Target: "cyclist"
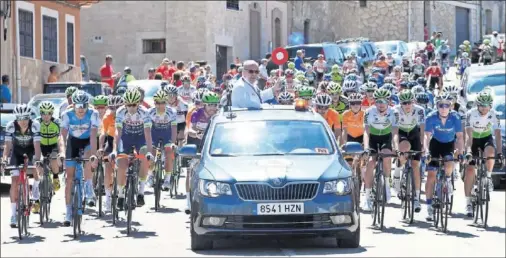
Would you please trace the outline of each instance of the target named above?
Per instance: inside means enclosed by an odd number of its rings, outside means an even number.
[[[148,160],[152,160],[152,142],[151,131],[152,123],[147,110],[142,106],[140,106],[141,100],[141,93],[135,88],[127,90],[123,97],[124,106],[120,107],[116,112],[115,123],[116,130],[114,140],[113,152],[110,155],[112,161],[117,157],[117,175],[118,195],[117,206],[118,210],[123,210],[125,198],[126,172],[129,164],[127,155],[131,153],[133,146],[139,154],[146,156],[140,158],[140,171],[133,171],[139,174],[139,189],[137,197],[137,206],[144,206],[144,192],[145,184],[148,172]]]
[[[186,74],[182,76],[182,86],[177,88],[177,94],[184,102],[189,103],[190,103],[192,99],[191,99],[195,91],[197,90],[196,87],[195,87],[191,85],[191,80],[189,75]]]
[[[138,86],[135,87],[135,88],[141,95],[140,103],[143,107],[147,109],[151,108],[150,104],[147,103],[144,99],[145,95],[145,91],[142,87]],[[128,89],[127,90],[128,92]]]
[[[492,64],[492,59],[494,55],[493,51],[494,51],[493,47],[490,45],[490,41],[489,39],[485,39],[484,38],[483,43],[480,47],[481,51],[478,63],[481,65],[488,65]]]
[[[460,115],[461,119],[464,119],[466,112],[467,112],[465,100],[461,97],[460,93],[462,91],[460,87],[451,84],[449,85],[445,85],[442,90],[443,93],[445,93],[449,94],[452,98],[452,104],[451,108],[455,111]]]
[[[402,153],[410,150],[415,151],[421,151],[423,148],[423,134],[425,127],[425,110],[420,106],[414,104],[415,96],[411,90],[403,90],[399,95],[400,105],[396,105],[394,109],[399,116],[399,151]],[[421,182],[420,181],[420,162],[421,154],[416,154],[412,162],[412,166],[414,174],[416,195],[414,197],[414,208],[415,212],[420,212],[421,208],[419,200]],[[398,195],[400,192],[400,183],[401,167],[405,165],[406,159],[401,155],[397,162],[394,174],[394,185]]]
[[[317,82],[317,75],[313,68],[310,64],[307,64],[306,67],[306,73],[305,71],[304,75],[307,80],[309,84],[309,85],[314,87],[316,82]]]
[[[59,116],[58,116],[60,119],[63,113],[63,112],[67,110],[68,106],[72,104],[72,94],[78,90],[77,87],[71,86],[65,90],[67,101],[62,102],[59,107]]]
[[[429,114],[431,111],[432,113],[432,108],[428,106],[430,105],[429,103],[430,101],[429,96],[427,92],[422,92],[420,93],[416,93],[415,96],[415,100],[417,105],[419,105],[425,109],[427,111],[424,113]]]
[[[461,157],[463,149],[463,137],[462,124],[459,116],[456,112],[451,110],[452,97],[448,94],[443,94],[436,97],[436,102],[437,110],[433,111],[427,116],[425,128],[425,139],[423,145],[426,153],[435,158],[444,158],[448,160],[444,164],[444,169],[448,185],[451,185],[451,178],[454,166],[453,157],[455,147],[457,148],[457,152]],[[427,220],[431,221],[433,217],[432,199],[436,178],[436,171],[440,162],[431,161],[428,165],[427,170],[427,178],[425,186],[425,190],[427,209]],[[449,195],[452,195],[453,188],[448,186]]]
[[[294,91],[294,86],[295,82],[294,77],[294,71],[290,69],[286,69],[284,75],[285,73],[285,77],[282,79],[282,83],[283,83],[286,90],[293,93]]]
[[[281,92],[278,97],[278,103],[281,105],[292,105],[294,100],[294,99],[293,95],[288,92],[284,91],[285,92]]]
[[[315,103],[315,111],[321,115],[327,122],[330,127],[334,133],[336,140],[339,140],[341,133],[341,123],[339,113],[335,110],[330,107],[332,103],[332,98],[330,94],[324,93],[320,93],[316,95],[314,105]]]
[[[10,225],[12,228],[16,227],[17,221],[18,186],[19,172],[18,167],[24,164],[23,154],[27,155],[30,163],[39,161],[41,157],[40,138],[40,125],[38,121],[30,119],[32,111],[30,107],[25,104],[19,104],[14,109],[14,114],[16,119],[7,123],[5,130],[5,148],[3,152],[2,163],[4,166],[8,156],[10,156],[9,165],[16,167],[11,172],[11,185],[10,189],[11,213]],[[32,188],[32,198],[36,201],[32,209],[34,212],[38,212],[40,207],[38,203],[39,195],[39,175],[41,170],[38,166],[35,174],[34,172],[34,182]]]
[[[344,97],[350,97],[348,96],[354,93],[358,93],[359,87],[356,81],[352,80],[347,80],[345,79],[343,83],[342,89]]]
[[[55,107],[51,102],[47,101],[43,101],[39,106],[40,116],[37,121],[40,125],[40,142],[42,157],[45,157],[49,155],[52,157],[56,155],[58,151],[58,140],[60,133],[60,123],[59,119],[54,118],[53,115]],[[57,160],[50,160],[50,167],[53,174],[53,185],[54,191],[58,191],[60,188],[60,181],[58,176],[59,168]]]
[[[419,78],[423,78],[425,70],[426,70],[424,65],[422,62],[422,58],[420,57],[416,57],[415,59],[415,63],[411,68],[411,73],[413,74],[413,78],[414,80],[418,80]]]
[[[185,119],[188,112],[188,104],[184,101],[178,95],[178,90],[176,86],[172,85],[169,85],[164,88],[168,95],[168,106],[176,110],[177,134],[178,145],[181,145],[184,139],[184,134],[186,126]]]
[[[328,86],[327,90],[331,97],[332,101],[330,108],[331,108],[341,114],[346,110],[348,109],[348,99],[344,96],[342,94],[342,88],[340,84],[334,82],[330,82]]]
[[[398,150],[398,115],[395,110],[389,107],[388,104],[391,94],[388,90],[380,88],[375,91],[373,95],[375,101],[374,106],[372,106],[365,111],[364,120],[364,146],[368,148],[367,153],[372,152],[379,152],[387,154],[391,154],[393,150]],[[365,185],[366,197],[362,205],[364,211],[371,211],[372,196],[371,196],[373,181],[373,171],[375,167],[376,158],[371,156],[367,164],[365,178]],[[391,158],[383,158],[383,171],[385,179],[385,182],[390,182]],[[389,186],[385,183],[385,191],[387,203],[389,200],[391,195]]]
[[[109,97],[107,103],[108,109],[102,120],[100,133],[99,142],[100,149],[97,151],[98,155],[108,155],[113,152],[114,138],[116,130],[115,124],[116,110],[123,105],[123,100],[121,96],[113,95]],[[105,163],[104,183],[106,196],[105,205],[105,211],[110,213],[111,209],[111,198],[113,179],[113,169],[114,165],[110,162]]]
[[[356,93],[351,93],[348,98],[349,102],[349,109],[344,112],[342,116],[342,128],[343,134],[342,141],[344,145],[347,142],[354,142],[363,143],[364,125],[364,118],[365,112],[361,109],[361,105],[363,98],[362,94]]]
[[[430,90],[434,90],[437,83],[439,91],[442,88],[443,84],[443,79],[442,81],[443,74],[439,65],[437,61],[432,61],[430,66],[426,69],[425,74],[426,79],[429,81],[429,88]]]
[[[340,72],[339,67],[337,64],[334,64],[331,69],[331,72],[329,74],[331,77],[331,81],[338,83],[342,83],[343,79]]]
[[[101,122],[107,110],[108,98],[107,96],[103,95],[99,95],[94,97],[92,102],[93,104],[93,108],[98,111],[99,115],[99,125],[97,137],[97,149],[101,148],[99,137],[100,137],[100,133],[102,130],[102,124]]]
[[[196,145],[199,150],[201,147],[202,141],[204,138],[204,133],[212,117],[216,114],[220,100],[219,96],[213,92],[208,91],[203,94],[202,99],[204,106],[193,113],[191,119],[191,124],[189,128],[188,135],[187,143]],[[186,202],[185,213],[188,214],[190,213],[191,202],[190,197],[190,187],[191,173],[188,173],[186,181],[186,187],[187,191],[186,196]]]
[[[298,97],[299,98],[307,101],[309,107],[313,106],[312,100],[316,93],[316,91],[313,87],[307,86],[301,86],[296,93]]]
[[[500,123],[495,110],[491,108],[493,101],[493,97],[489,91],[481,91],[476,98],[477,107],[473,108],[467,112],[465,126],[468,140],[466,143],[467,147],[467,151],[466,157],[470,162],[465,172],[464,185],[464,190],[466,198],[466,214],[469,218],[473,216],[473,212],[471,192],[473,188],[475,177],[475,161],[471,158],[479,156],[479,148],[483,153],[483,157],[494,157],[494,148],[500,164],[503,158],[502,150],[501,131]],[[493,192],[492,171],[494,164],[494,160],[487,160],[486,165],[489,190]],[[495,147],[494,144],[493,133],[495,137]]]
[[[59,141],[60,150],[59,157],[59,162],[67,157],[70,159],[80,158],[80,149],[84,151],[84,158],[89,158],[91,161],[95,159],[94,155],[97,151],[97,132],[99,125],[99,115],[97,111],[89,107],[89,95],[81,90],[77,90],[72,96],[72,100],[74,107],[64,112],[62,116],[61,127],[61,135]],[[64,226],[69,226],[72,219],[72,197],[71,193],[74,180],[74,174],[77,163],[74,161],[65,161],[66,179],[65,187],[66,191],[66,214],[64,222]],[[87,204],[92,207],[95,205],[92,177],[91,165],[96,166],[96,162],[88,162],[84,167],[84,176],[85,182],[84,187]]]
[[[365,96],[363,100],[361,105],[364,110],[373,105],[374,105],[374,99],[373,95],[374,93],[378,88],[377,84],[372,82],[368,82],[363,85],[362,86],[362,91],[365,92]]]
[[[463,75],[466,68],[471,66],[471,60],[467,52],[464,52],[460,58],[458,60],[458,73],[459,75]]]

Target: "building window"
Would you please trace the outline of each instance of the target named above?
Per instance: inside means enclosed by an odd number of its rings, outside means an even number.
[[[19,36],[20,52],[20,56],[34,58],[33,33],[33,14],[32,12],[19,9]]]
[[[58,47],[57,40],[58,42],[57,23],[57,19],[53,17],[43,15],[43,60],[54,62],[58,62]]]
[[[228,9],[235,10],[239,10],[239,0],[227,0],[226,3],[227,10]]]
[[[281,47],[281,22],[279,18],[276,18],[275,21],[275,40],[274,38],[275,47]]]
[[[360,7],[366,7],[367,5],[367,1],[365,0],[361,0],[359,1]]]
[[[70,64],[74,64],[74,24],[69,22],[67,22],[67,63]]]
[[[147,39],[143,40],[143,53],[145,54],[162,53],[166,53],[166,43],[165,39]]]

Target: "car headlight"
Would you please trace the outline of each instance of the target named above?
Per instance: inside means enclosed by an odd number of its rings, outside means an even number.
[[[219,182],[201,179],[199,182],[199,188],[200,192],[203,196],[210,197],[217,197],[221,195],[232,195],[232,191],[230,185],[226,183]]]
[[[334,180],[325,182],[323,190],[323,194],[336,193],[334,194],[341,195],[345,195],[350,193],[351,191],[352,180],[350,176],[349,178],[343,179]]]

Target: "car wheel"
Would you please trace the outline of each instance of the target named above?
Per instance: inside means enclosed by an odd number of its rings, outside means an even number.
[[[337,239],[337,244],[339,248],[358,248],[360,245],[360,223],[359,221],[358,227],[356,231],[352,233],[351,237],[348,239]]]
[[[213,248],[213,240],[203,236],[200,236],[195,232],[194,227],[194,223],[195,223],[197,219],[196,208],[192,206],[192,210],[190,218],[191,242],[191,250],[193,251],[204,250],[208,250]]]

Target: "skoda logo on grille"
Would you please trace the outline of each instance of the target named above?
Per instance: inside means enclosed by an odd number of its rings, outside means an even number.
[[[282,184],[283,180],[282,178],[274,178],[273,177],[272,182],[275,186],[280,186]]]

